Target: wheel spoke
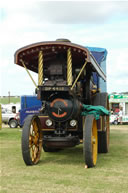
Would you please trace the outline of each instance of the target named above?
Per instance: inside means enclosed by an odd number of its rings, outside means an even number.
[[[30,149],[30,156],[32,160],[33,162],[34,160],[34,152],[33,145]]]
[[[36,159],[38,155],[38,149],[35,145],[34,152],[34,158]]]
[[[39,140],[40,134],[39,136],[39,131],[37,123],[34,119],[32,122],[32,128],[31,126],[32,130],[32,161],[35,162],[37,161],[39,153],[40,153],[39,148],[40,147],[39,143],[43,141],[41,140]]]
[[[92,145],[95,145],[96,144],[96,140],[95,136],[92,136]]]

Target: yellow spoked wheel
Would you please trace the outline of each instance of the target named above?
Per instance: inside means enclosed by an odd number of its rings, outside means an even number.
[[[22,136],[22,151],[23,159],[26,165],[34,165],[38,163],[39,162],[42,148],[42,132],[40,126],[40,119],[35,115],[29,115],[26,119],[23,127]]]
[[[85,123],[83,129],[83,151],[85,162],[85,164],[89,167],[94,167],[96,165],[97,159],[98,149],[98,145],[97,128],[97,124],[95,119],[93,115],[88,115],[87,117],[86,115]]]

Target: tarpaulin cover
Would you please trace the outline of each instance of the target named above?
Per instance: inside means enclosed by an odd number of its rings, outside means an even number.
[[[105,115],[109,116],[110,113],[107,109],[102,106],[97,106],[87,105],[83,104],[82,108],[83,106],[83,110],[81,114],[82,116],[86,116],[90,114],[94,115],[94,116],[96,120],[100,119],[100,116],[104,116]]]
[[[96,60],[99,64],[100,65],[102,61],[106,60],[107,52],[108,51],[104,48],[90,47],[86,47],[92,54],[94,56]]]
[[[95,58],[98,63],[101,67],[105,74],[106,74],[106,64],[107,50],[104,48],[90,47],[86,47],[92,54]],[[106,83],[102,80],[100,80],[100,78],[95,71],[94,73],[93,71],[93,80],[94,82],[97,86],[102,92],[106,92]]]

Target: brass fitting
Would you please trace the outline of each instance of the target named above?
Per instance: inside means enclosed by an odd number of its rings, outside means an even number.
[[[72,85],[72,60],[71,49],[69,48],[67,52],[67,85],[70,86]]]
[[[39,86],[43,85],[43,52],[41,51],[39,51],[38,60],[38,84]]]

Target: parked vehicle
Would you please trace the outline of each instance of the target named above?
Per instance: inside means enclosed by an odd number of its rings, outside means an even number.
[[[2,109],[6,109],[4,110],[9,111],[13,113],[18,113],[20,109],[20,103],[15,103],[17,104],[11,103],[9,104],[2,104]]]
[[[118,125],[119,121],[119,117],[118,114],[113,114],[111,115],[110,116],[110,124]]]
[[[17,127],[19,124],[19,118],[18,113],[12,113],[11,111],[7,111],[3,109],[2,110],[2,122],[9,125],[11,129],[12,128],[17,128]]]
[[[112,108],[113,113],[114,114],[110,116],[110,123],[118,124],[120,123],[119,114],[121,108],[122,110],[122,125],[124,122],[124,124],[128,123],[128,94],[110,94],[109,97],[109,105],[111,110]]]
[[[30,115],[34,114],[38,114],[40,109],[41,109],[42,102],[41,101],[37,99],[37,96],[27,95],[29,96],[25,95],[23,96],[21,96],[21,102],[20,117],[20,122],[19,120],[20,127],[22,127],[27,116]]]

